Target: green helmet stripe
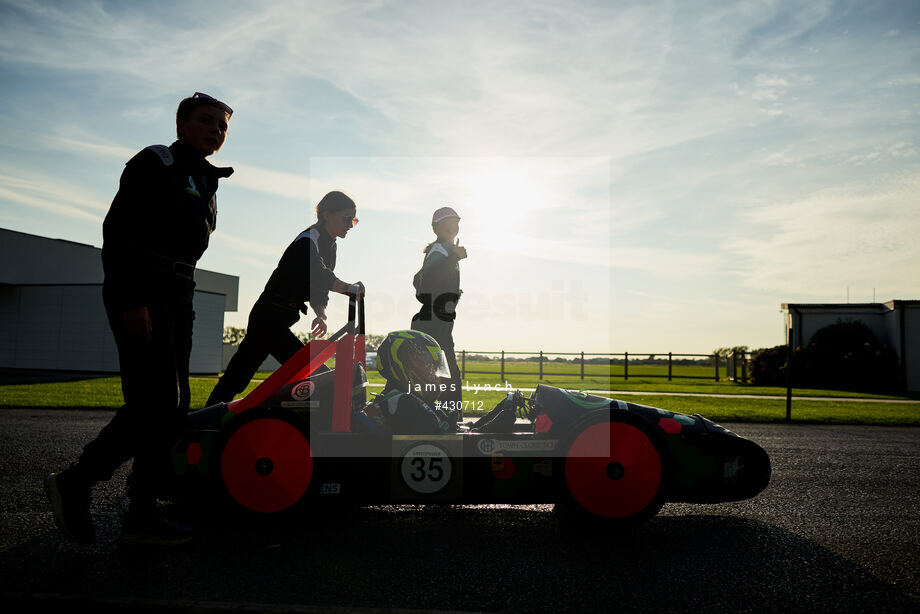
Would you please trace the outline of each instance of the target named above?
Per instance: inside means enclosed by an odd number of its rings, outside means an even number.
[[[390,349],[391,367],[399,370],[393,374],[396,379],[403,381],[408,381],[405,367],[400,359],[398,355],[398,350],[404,341],[403,337],[398,339],[395,339]]]

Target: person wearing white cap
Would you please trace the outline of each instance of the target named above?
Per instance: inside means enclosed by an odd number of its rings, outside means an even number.
[[[450,374],[447,390],[440,397],[443,409],[449,411],[460,410],[462,405],[462,383],[454,349],[452,334],[456,313],[456,306],[461,294],[459,261],[467,257],[466,249],[455,240],[459,231],[460,216],[450,207],[443,207],[436,210],[432,217],[432,228],[437,236],[436,240],[425,247],[423,251],[425,255],[422,267],[416,274],[413,280],[417,298],[422,305],[419,312],[412,317],[411,328],[426,333],[435,339],[444,351],[447,358]],[[456,416],[462,415],[457,411]]]

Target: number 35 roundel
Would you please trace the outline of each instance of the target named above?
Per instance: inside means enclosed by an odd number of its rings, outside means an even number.
[[[452,470],[452,460],[443,449],[430,443],[419,443],[408,449],[403,457],[401,464],[401,472],[404,483],[413,491],[424,494],[431,494],[441,491],[450,481]]]

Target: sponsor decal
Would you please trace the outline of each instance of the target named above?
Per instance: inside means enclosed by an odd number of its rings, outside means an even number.
[[[404,455],[400,465],[403,482],[412,490],[422,494],[433,494],[443,489],[450,481],[453,470],[452,461],[446,452],[440,447],[430,443],[419,443],[409,448]]]
[[[546,413],[540,414],[537,418],[535,428],[535,433],[544,433],[548,432],[551,428],[553,424],[552,420]]]
[[[320,489],[320,495],[336,495],[341,494],[341,483],[324,483]]]
[[[504,454],[499,453],[492,455],[492,468],[493,474],[496,479],[503,480],[511,479],[516,472],[516,467],[512,459],[504,456]]]
[[[659,420],[658,425],[665,433],[670,435],[679,434],[683,428],[680,422],[670,417],[664,417]]]
[[[571,401],[586,409],[600,409],[608,407],[611,402],[609,399],[593,400],[589,399],[587,394],[582,391],[575,393],[565,390],[561,390],[562,394]]]
[[[723,469],[723,476],[726,481],[730,482],[736,480],[743,466],[739,458],[736,457],[726,462]]]
[[[533,472],[546,477],[551,477],[553,474],[552,461],[548,460],[545,460],[540,462],[533,465]]]
[[[313,381],[303,381],[296,385],[291,391],[291,397],[295,400],[302,401],[307,399],[312,395],[315,385]]]
[[[198,465],[203,455],[201,444],[198,442],[190,442],[186,452],[186,457],[189,465],[194,466]]]
[[[557,442],[556,440],[509,440],[481,439],[477,444],[477,448],[481,453],[486,455],[501,451],[512,452],[549,451],[555,450]]]

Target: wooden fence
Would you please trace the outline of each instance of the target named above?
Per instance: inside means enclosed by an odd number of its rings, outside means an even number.
[[[467,374],[498,374],[503,381],[507,375],[534,375],[529,371],[525,372],[508,370],[508,362],[512,365],[519,361],[506,361],[506,357],[515,356],[532,356],[539,362],[538,375],[540,380],[547,376],[558,377],[578,377],[585,379],[585,357],[609,357],[609,377],[629,379],[630,356],[634,363],[649,364],[646,359],[637,359],[637,357],[646,357],[650,358],[665,355],[656,353],[608,353],[562,352],[546,353],[542,351],[535,352],[482,351],[463,350],[459,351],[461,377],[465,378]],[[675,379],[710,379],[720,382],[720,366],[725,368],[725,379],[747,383],[751,354],[738,352],[726,357],[715,354],[685,354],[668,352],[667,357],[667,373],[655,374],[643,373],[640,377]],[[711,359],[712,375],[687,375],[674,373],[674,359]],[[569,356],[578,357],[577,363],[581,366],[578,373],[566,372],[553,372],[546,370],[545,364],[553,365],[546,356]],[[468,370],[466,364],[468,354],[477,356],[486,355],[501,356],[493,360],[500,363],[500,371]],[[623,366],[622,372],[618,373],[614,372],[613,367],[618,364]],[[663,364],[663,357],[657,364]],[[593,366],[599,363],[591,362]]]

